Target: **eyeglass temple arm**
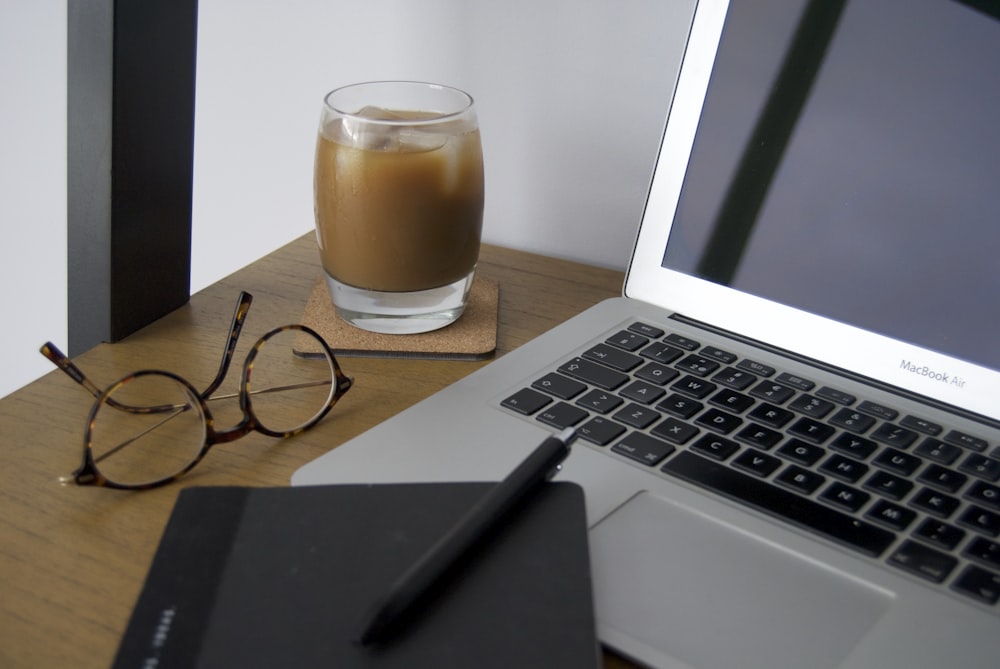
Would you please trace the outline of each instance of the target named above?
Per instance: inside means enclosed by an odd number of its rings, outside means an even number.
[[[253,298],[251,294],[245,291],[241,291],[231,324],[226,347],[216,377],[211,383],[201,394],[202,399],[206,399],[216,391],[225,379],[235,352],[236,346]]]
[[[48,359],[77,383],[82,386],[96,398],[100,396],[101,390],[83,374],[83,373],[62,351],[51,342],[47,342],[40,347],[40,353]]]

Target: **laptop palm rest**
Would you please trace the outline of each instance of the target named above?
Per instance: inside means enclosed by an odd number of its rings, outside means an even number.
[[[647,492],[640,492],[595,526],[591,533],[596,604],[602,624],[613,628],[609,633],[622,633],[651,649],[667,649],[671,657],[644,658],[666,666],[740,668],[809,667],[819,669],[837,666],[875,623],[892,600],[889,594],[743,532]]]

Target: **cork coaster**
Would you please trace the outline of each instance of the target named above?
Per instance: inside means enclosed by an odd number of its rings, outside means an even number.
[[[457,321],[441,329],[425,333],[406,335],[393,335],[370,332],[353,326],[337,317],[323,278],[319,278],[313,288],[301,322],[317,331],[327,342],[338,356],[392,357],[461,360],[479,360],[491,357],[496,350],[499,287],[496,281],[477,276],[474,280],[465,311]]]

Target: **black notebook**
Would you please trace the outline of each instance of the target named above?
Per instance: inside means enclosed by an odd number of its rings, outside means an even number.
[[[594,620],[583,491],[573,483],[552,483],[511,515],[508,521],[473,553],[405,628],[387,644],[369,648],[353,643],[362,617],[391,583],[491,487],[489,483],[343,485],[288,488],[205,487],[184,489],[179,495],[116,657],[114,667],[445,667],[565,667],[575,669],[598,666],[599,654]]]

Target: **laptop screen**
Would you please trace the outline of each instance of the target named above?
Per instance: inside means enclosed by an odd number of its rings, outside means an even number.
[[[733,1],[729,9],[663,260],[664,267],[986,367],[1000,371],[1000,278],[996,263],[1000,245],[1000,90],[996,67],[1000,60],[1000,24],[994,3],[947,0],[865,0],[850,2],[793,0]]]

